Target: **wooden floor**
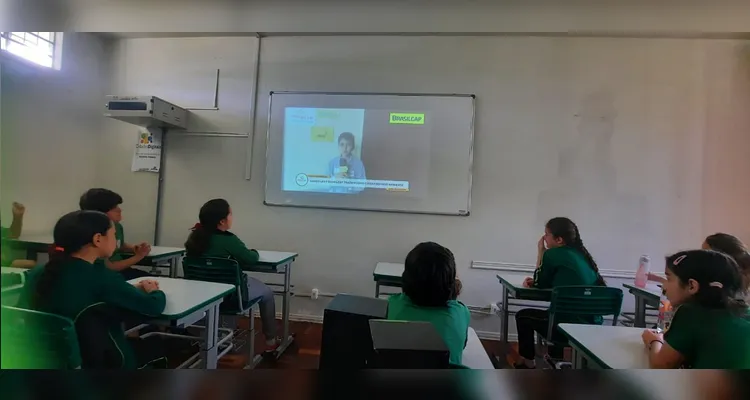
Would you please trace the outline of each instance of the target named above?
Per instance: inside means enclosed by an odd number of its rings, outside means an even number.
[[[295,336],[295,341],[278,360],[273,361],[265,360],[258,365],[257,369],[317,369],[320,355],[320,346],[322,334],[322,324],[291,321],[290,330]],[[239,354],[232,354],[220,359],[219,368],[228,369],[241,369],[245,364],[246,356]],[[482,340],[482,344],[490,356],[503,354],[500,342],[494,341]],[[177,365],[185,359],[185,354],[192,354],[184,349],[181,353],[170,356],[171,364]],[[263,335],[258,334],[255,340],[255,353],[261,353],[265,347]],[[500,368],[508,368],[510,364],[503,358],[499,363]],[[240,327],[246,330],[248,325],[247,320],[240,322]],[[518,353],[513,350],[509,359],[514,360]],[[281,322],[277,320],[278,326],[278,333],[282,332]],[[260,328],[260,320],[256,318],[255,323],[256,328]],[[245,350],[240,350],[241,354]]]

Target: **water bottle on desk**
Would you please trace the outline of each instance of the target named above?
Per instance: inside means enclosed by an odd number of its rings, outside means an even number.
[[[662,333],[669,329],[672,317],[672,307],[670,302],[663,293],[662,294],[659,306],[657,324],[657,332]]]
[[[645,288],[647,283],[650,265],[650,258],[646,255],[642,255],[639,260],[639,267],[636,274],[635,279],[635,286],[641,288]]]

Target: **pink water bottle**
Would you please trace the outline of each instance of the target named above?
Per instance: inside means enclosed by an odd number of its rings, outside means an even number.
[[[647,255],[642,255],[639,260],[639,267],[636,274],[635,279],[635,287],[645,288],[647,283],[648,275],[649,271],[650,259]]]

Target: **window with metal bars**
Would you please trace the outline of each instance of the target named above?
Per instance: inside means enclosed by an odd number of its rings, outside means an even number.
[[[59,51],[58,40],[61,34],[57,32],[0,32],[0,49],[37,64],[45,67],[59,69],[60,67],[58,51]]]

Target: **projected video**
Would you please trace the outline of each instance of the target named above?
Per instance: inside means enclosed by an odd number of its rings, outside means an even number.
[[[416,185],[424,185],[429,173],[429,158],[426,153],[429,149],[430,132],[429,117],[424,112],[403,110],[339,109],[285,107],[284,124],[282,190],[287,191],[347,194],[358,194],[363,192],[408,193]]]

